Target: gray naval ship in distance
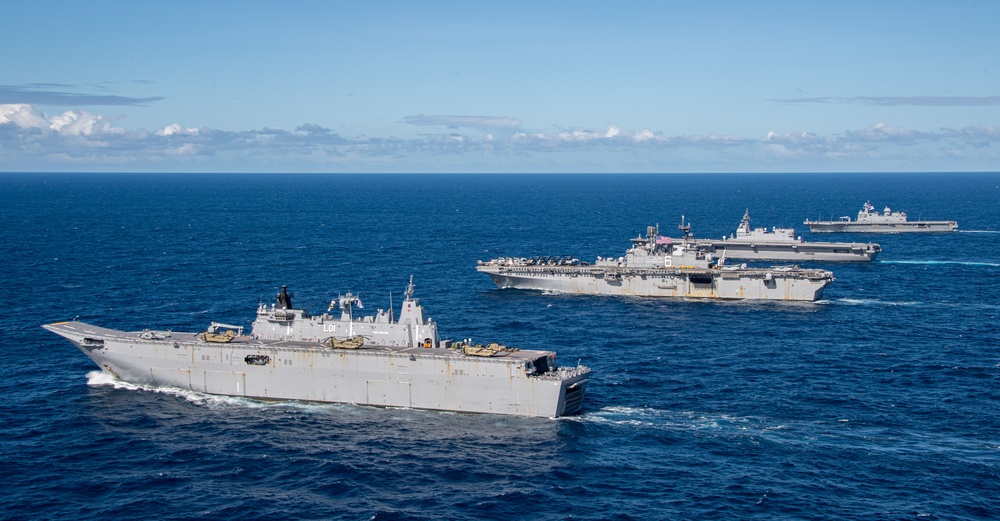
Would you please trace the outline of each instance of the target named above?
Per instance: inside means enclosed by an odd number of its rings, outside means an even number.
[[[824,221],[820,220],[814,221],[807,220],[803,222],[811,231],[817,233],[846,232],[869,233],[944,233],[953,232],[958,229],[957,221],[941,220],[927,220],[909,221],[905,212],[893,212],[887,205],[881,214],[873,211],[875,207],[867,200],[859,212],[855,221],[851,221],[850,216],[843,216],[838,220]]]
[[[606,259],[599,257],[593,265],[575,259],[527,258],[500,258],[478,263],[476,269],[490,277],[498,287],[594,295],[614,295],[644,297],[667,297],[697,299],[796,301],[812,302],[821,298],[824,288],[835,279],[830,271],[787,266],[764,268],[748,268],[744,265],[728,267],[721,262],[713,262],[712,254],[703,252],[690,236],[690,225],[684,225],[683,220],[679,228],[684,232],[684,239],[679,241],[660,235],[657,227],[647,227],[647,236],[630,239],[633,244],[624,257]]]
[[[709,239],[696,239],[698,247],[704,252],[728,259],[761,260],[802,262],[813,261],[840,262],[873,262],[881,251],[880,245],[873,243],[841,242],[809,242],[797,237],[793,228],[782,228],[774,227],[770,232],[765,228],[752,228],[749,210],[747,209],[734,235],[717,240]]]
[[[376,315],[355,317],[354,308],[363,306],[353,294],[340,297],[341,316],[337,318],[325,313],[316,317],[293,307],[285,285],[277,296],[277,304],[259,306],[250,336],[243,336],[243,327],[214,323],[204,332],[190,333],[151,330],[124,332],[75,321],[47,324],[42,327],[69,340],[104,371],[117,379],[138,384],[180,388],[204,393],[272,400],[300,400],[464,412],[556,417],[579,413],[591,370],[585,366],[559,367],[554,352],[511,348],[497,343],[472,345],[471,341],[453,343],[439,338],[436,322],[424,316],[423,306],[413,297],[412,276],[398,318],[380,309]]]

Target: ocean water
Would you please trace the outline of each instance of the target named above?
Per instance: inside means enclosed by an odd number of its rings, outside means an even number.
[[[564,175],[81,175],[0,173],[0,301],[3,305],[0,428],[0,519],[533,519],[997,519],[1000,509],[1000,174]],[[581,361],[595,370],[581,415],[557,420],[310,403],[271,403],[124,384],[104,375],[68,342],[39,328],[40,324],[73,318],[121,329],[202,330],[211,321],[250,325],[257,304],[287,284],[298,305],[319,312],[340,292],[359,292],[368,312],[398,302],[411,274],[429,315],[439,322],[443,336],[556,350],[563,365]],[[822,264],[838,277],[820,302],[809,304],[713,302],[592,297],[500,290],[473,269],[477,259],[516,255],[618,256],[651,223],[673,235],[683,213],[697,237],[731,234],[747,208],[756,226],[795,226],[807,240],[861,240],[881,243],[884,251],[875,264]],[[810,235],[802,220],[854,214],[867,199],[919,218],[957,219],[961,232],[945,235]]]

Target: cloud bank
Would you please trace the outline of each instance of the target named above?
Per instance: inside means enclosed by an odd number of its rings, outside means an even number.
[[[418,126],[444,126],[450,131],[407,139],[394,137],[344,136],[318,125],[305,122],[292,131],[276,129],[241,131],[186,127],[176,122],[155,130],[126,130],[111,119],[84,111],[68,111],[51,117],[27,103],[0,105],[0,171],[198,171],[339,172],[525,172],[816,171],[850,171],[859,169],[912,170],[935,169],[933,161],[961,166],[947,170],[996,169],[1000,128],[988,125],[920,131],[881,123],[826,136],[807,131],[769,132],[758,138],[722,134],[669,135],[647,128],[631,130],[619,127],[562,129],[550,132],[526,130],[518,118],[474,116],[408,116],[402,120]],[[499,129],[507,130],[502,139],[480,131]],[[481,132],[464,134],[456,130],[468,127]]]

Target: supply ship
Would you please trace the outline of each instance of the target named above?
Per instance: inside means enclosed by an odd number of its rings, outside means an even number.
[[[706,239],[696,239],[699,249],[705,252],[729,259],[760,260],[804,262],[811,261],[844,262],[873,262],[881,251],[880,245],[873,243],[841,242],[809,242],[797,237],[793,228],[773,228],[769,231],[765,228],[751,228],[751,219],[747,209],[735,233],[720,240]]]
[[[842,216],[838,221],[813,221],[807,220],[803,223],[809,227],[810,231],[818,233],[843,232],[874,233],[944,233],[953,232],[958,229],[957,221],[939,220],[930,220],[908,221],[906,212],[893,212],[887,205],[881,214],[872,211],[875,207],[867,200],[859,212],[855,221],[851,221],[850,216]]]
[[[508,288],[594,295],[615,295],[641,297],[663,297],[697,299],[790,301],[812,302],[821,298],[824,288],[835,279],[832,272],[824,270],[801,268],[797,266],[776,266],[768,268],[748,268],[744,265],[728,266],[712,255],[701,250],[690,236],[690,225],[684,225],[683,218],[680,226],[685,238],[679,241],[660,235],[657,227],[649,226],[646,235],[631,239],[633,245],[622,258],[598,258],[593,265],[574,259],[554,259],[550,257],[520,258],[500,258],[479,262],[476,269],[490,277],[500,289]]]
[[[391,309],[369,316],[353,316],[361,301],[350,293],[339,298],[341,315],[338,319],[327,313],[315,316],[293,306],[285,285],[273,305],[260,304],[249,336],[244,336],[242,326],[213,323],[203,332],[183,333],[166,330],[120,331],[77,321],[48,324],[42,327],[69,340],[105,372],[118,379],[132,383],[185,389],[204,393],[270,400],[296,400],[464,412],[556,417],[579,413],[591,370],[584,366],[558,367],[555,352],[512,348],[498,343],[478,344],[440,340],[436,322],[426,317],[418,299],[413,298],[412,276],[397,319]]]

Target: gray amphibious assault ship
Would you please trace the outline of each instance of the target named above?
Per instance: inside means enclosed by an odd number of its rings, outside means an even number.
[[[350,293],[340,298],[341,316],[311,316],[304,310],[294,308],[285,286],[277,296],[277,304],[259,306],[250,336],[243,336],[243,327],[214,323],[205,332],[193,333],[153,330],[126,332],[74,321],[49,324],[41,326],[69,340],[103,370],[118,379],[138,384],[173,387],[212,394],[279,400],[297,400],[482,413],[553,417],[578,413],[591,372],[586,366],[559,367],[551,351],[521,350],[497,344],[452,343],[440,340],[435,322],[424,316],[423,308],[413,296],[412,276],[397,319],[391,310],[356,318],[354,306],[361,307],[360,301]]]
[[[630,239],[633,244],[624,257],[606,259],[599,257],[593,265],[575,259],[527,258],[497,258],[486,262],[480,261],[476,269],[490,277],[498,287],[594,295],[610,295],[704,299],[796,301],[814,301],[821,298],[824,288],[835,279],[830,271],[789,266],[778,266],[767,268],[748,268],[744,265],[727,266],[699,248],[698,244],[690,235],[690,226],[683,224],[683,218],[680,227],[685,237],[679,241],[660,235],[656,226],[647,227],[647,236]]]

